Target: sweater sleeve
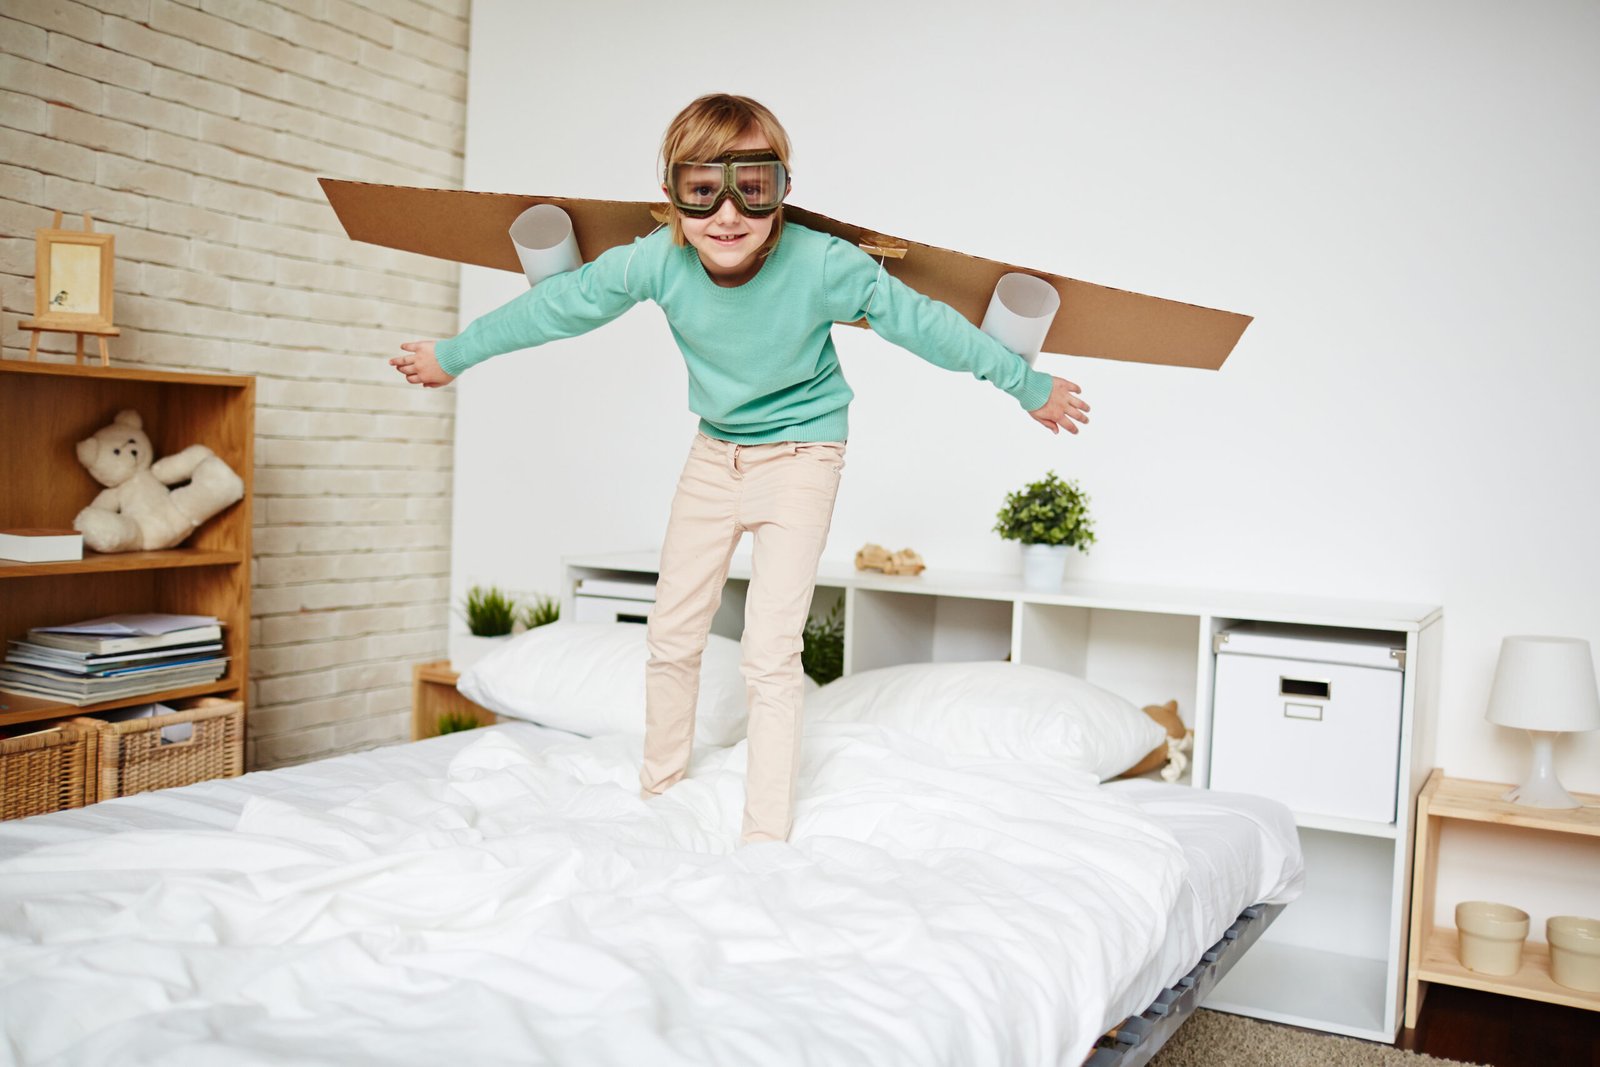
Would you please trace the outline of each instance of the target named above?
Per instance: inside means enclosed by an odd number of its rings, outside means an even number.
[[[659,272],[648,265],[659,258],[659,243],[643,237],[631,243],[613,247],[577,269],[550,277],[500,307],[475,319],[458,336],[437,342],[434,353],[442,370],[455,376],[490,357],[585,333],[616,319],[640,300],[654,296],[654,281]]]
[[[832,239],[824,258],[825,292],[834,321],[855,322],[864,317],[875,332],[931,363],[953,371],[966,371],[1011,395],[1026,411],[1036,410],[1048,401],[1053,384],[1052,375],[1031,368],[1026,360],[977,328],[951,306],[923,295],[879,269],[878,261],[845,241]]]

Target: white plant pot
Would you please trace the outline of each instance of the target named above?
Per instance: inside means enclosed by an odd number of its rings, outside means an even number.
[[[1024,586],[1031,590],[1054,591],[1059,589],[1063,580],[1068,556],[1077,549],[1067,545],[1023,544],[1022,549],[1022,577]]]
[[[480,659],[509,642],[512,635],[502,635],[489,637],[458,633],[450,634],[450,668],[459,674],[464,673]]]

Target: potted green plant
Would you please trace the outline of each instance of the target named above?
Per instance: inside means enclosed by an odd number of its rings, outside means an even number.
[[[475,714],[465,711],[447,711],[440,714],[436,721],[437,733],[441,735],[478,728],[483,725]]]
[[[497,586],[473,584],[466,592],[461,611],[468,630],[466,634],[451,634],[450,655],[451,668],[459,673],[466,671],[473,663],[504,643],[512,633],[516,622],[516,601]]]
[[[534,594],[531,600],[522,606],[519,616],[519,620],[526,631],[558,621],[560,616],[560,602],[554,598],[543,594]]]
[[[1089,498],[1073,480],[1063,480],[1051,469],[1043,479],[1007,496],[993,529],[1005,539],[1019,541],[1022,545],[1024,586],[1034,589],[1056,589],[1061,585],[1068,553],[1074,548],[1085,553],[1096,538],[1088,511]]]
[[[826,685],[840,677],[843,672],[843,626],[842,612],[844,601],[842,595],[824,617],[808,619],[803,630],[802,666],[805,673],[820,685]]]

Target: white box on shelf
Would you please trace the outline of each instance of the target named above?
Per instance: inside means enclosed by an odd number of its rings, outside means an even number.
[[[579,581],[574,599],[573,617],[577,621],[630,622],[641,623],[646,622],[655,603],[655,581],[586,577]]]
[[[1404,635],[1243,625],[1220,633],[1217,638],[1209,787],[1214,789],[1253,793],[1276,798],[1299,813],[1386,823],[1395,821],[1404,672]]]
[[[71,529],[45,528],[0,528],[0,560],[27,562],[79,561],[83,559],[83,534]]]

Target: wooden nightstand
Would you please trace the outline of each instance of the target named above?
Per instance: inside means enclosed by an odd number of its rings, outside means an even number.
[[[1559,985],[1550,976],[1549,947],[1532,932],[1524,947],[1522,968],[1514,975],[1502,977],[1472,973],[1459,960],[1456,929],[1434,924],[1435,875],[1442,820],[1455,819],[1593,837],[1600,851],[1600,795],[1573,794],[1586,806],[1576,809],[1537,809],[1501,800],[1511,786],[1446,777],[1435,768],[1418,796],[1405,1013],[1405,1027],[1415,1028],[1428,984],[1434,982],[1586,1009],[1600,1011],[1600,995]]]
[[[440,716],[447,712],[464,713],[476,717],[480,725],[492,725],[500,721],[499,716],[471,701],[457,691],[456,686],[459,674],[451,668],[448,659],[415,664],[413,672],[413,698],[412,741],[439,735],[437,725]]]

